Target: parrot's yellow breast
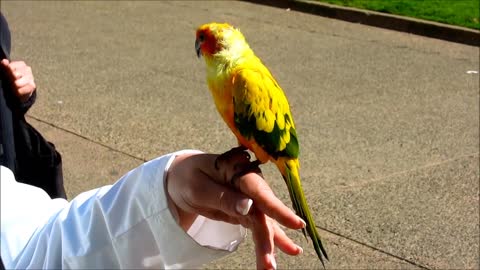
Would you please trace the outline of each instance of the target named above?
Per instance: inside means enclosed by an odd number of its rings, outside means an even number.
[[[230,72],[215,70],[210,70],[207,74],[207,79],[208,85],[216,107],[218,111],[231,130],[235,132],[234,115],[233,92],[232,90],[233,86],[231,75],[229,74]]]

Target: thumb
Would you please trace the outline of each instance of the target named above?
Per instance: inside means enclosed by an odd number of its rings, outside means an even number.
[[[10,80],[15,81],[16,78],[15,77],[13,73],[13,71],[10,65],[10,61],[7,59],[2,59],[0,62],[0,68],[2,68],[6,73]]]
[[[8,59],[2,59],[0,63],[0,68],[5,70],[10,73],[9,70],[9,65],[10,63]],[[10,74],[9,75],[10,77]]]

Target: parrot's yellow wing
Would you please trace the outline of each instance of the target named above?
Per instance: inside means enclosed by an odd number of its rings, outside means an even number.
[[[241,135],[250,141],[253,139],[269,157],[275,159],[281,156],[297,158],[299,153],[299,146],[292,116],[289,107],[287,99],[282,91],[269,72],[265,69],[260,69],[254,67],[244,68],[240,67],[234,75],[233,88],[234,118],[234,123]],[[259,160],[263,163],[269,160]]]

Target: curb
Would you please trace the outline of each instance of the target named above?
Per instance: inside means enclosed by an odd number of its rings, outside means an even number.
[[[271,6],[285,9],[289,8],[296,11],[303,12],[346,21],[356,23],[399,31],[458,43],[474,46],[480,46],[480,31],[471,29],[434,22],[383,13],[333,5],[324,3],[301,0],[244,0],[244,1],[258,4]]]

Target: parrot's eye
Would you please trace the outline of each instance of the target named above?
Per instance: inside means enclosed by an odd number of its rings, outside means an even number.
[[[202,33],[200,33],[198,37],[198,40],[201,42],[205,41],[204,40],[204,34]]]

